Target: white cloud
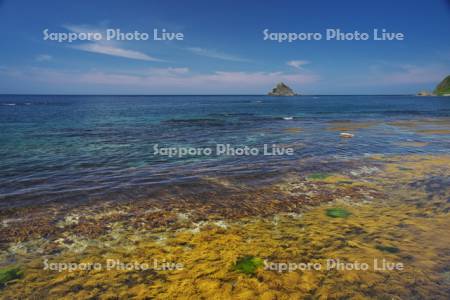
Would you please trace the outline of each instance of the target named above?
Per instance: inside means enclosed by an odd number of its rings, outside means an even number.
[[[179,76],[184,74],[188,74],[190,70],[188,69],[190,68],[179,68],[169,67],[167,68],[152,68],[148,69],[148,75],[150,75],[157,76],[155,75],[162,76]]]
[[[318,80],[317,76],[310,75],[288,74],[277,72],[270,73],[266,72],[223,72],[219,71],[207,74],[189,74],[185,73],[179,74],[175,74],[169,70],[167,75],[162,75],[160,69],[158,72],[143,76],[131,75],[127,75],[116,73],[92,72],[83,74],[79,79],[87,83],[97,83],[106,84],[114,86],[118,85],[143,87],[165,89],[169,91],[173,89],[177,90],[192,89],[200,91],[205,90],[211,91],[227,89],[231,94],[235,90],[259,90],[263,91],[268,90],[277,82],[282,81],[288,84],[297,85],[312,83]]]
[[[127,58],[132,59],[148,61],[155,61],[162,62],[163,60],[153,57],[141,52],[137,51],[120,48],[116,46],[101,44],[103,43],[92,42],[94,43],[88,43],[77,45],[70,46],[72,48],[89,52],[103,54],[107,55]]]
[[[197,47],[188,47],[187,50],[195,54],[202,56],[213,58],[230,61],[241,62],[249,62],[249,60],[241,57],[217,51],[213,49],[208,49]]]
[[[287,65],[300,70],[304,65],[309,64],[309,61],[303,60],[291,60],[286,63]]]
[[[52,56],[47,54],[40,54],[35,57],[35,59],[36,61],[41,62],[48,61],[52,60]]]
[[[98,27],[87,25],[82,25],[69,24],[61,26],[68,30],[75,33],[87,33],[87,32],[104,34],[106,30],[107,29],[102,27]]]
[[[191,73],[188,68],[162,68],[148,69],[135,74],[127,73],[94,71],[80,72],[72,72],[40,68],[35,68],[18,72],[13,75],[29,82],[49,83],[53,86],[80,86],[84,90],[90,88],[107,89],[110,93],[118,90],[136,93],[152,93],[156,91],[164,93],[196,93],[200,94],[211,93],[264,93],[268,91],[278,82],[283,81],[295,89],[302,90],[303,86],[317,82],[320,77],[310,74],[297,74],[278,72],[226,72],[220,71],[204,74]],[[13,70],[9,70],[11,75]]]
[[[401,65],[392,64],[388,65],[374,65],[370,67],[369,80],[367,80],[367,84],[388,85],[417,84],[431,83],[438,82],[448,73],[448,69],[440,65],[413,65],[407,64]]]
[[[105,36],[106,28],[93,27],[88,25],[64,25],[63,27],[72,32],[77,33],[98,33],[102,34],[103,39],[101,40],[90,41],[85,43],[70,46],[71,48],[88,52],[101,54],[132,59],[139,60],[147,61],[164,62],[164,60],[151,56],[142,52],[128,49],[121,47],[121,43],[117,41],[111,41],[105,40]]]

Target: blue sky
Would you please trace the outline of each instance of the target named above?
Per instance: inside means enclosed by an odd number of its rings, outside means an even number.
[[[300,93],[315,94],[384,94],[413,93],[422,89],[432,89],[446,75],[450,74],[450,5],[448,0],[350,1],[143,1],[40,1],[0,0],[0,93],[77,94],[264,94],[277,82],[284,81]],[[331,40],[282,42],[264,40],[263,30],[268,28],[270,32],[318,32],[323,34],[327,28],[340,28],[342,32],[368,32],[372,38],[373,28],[404,33],[405,41],[339,41]],[[58,33],[104,32],[108,28],[118,28],[123,32],[150,32],[150,39],[146,41],[76,41],[72,43],[44,40],[43,29]],[[183,41],[153,41],[154,28],[160,30],[165,29],[169,32],[181,32],[185,36]]]

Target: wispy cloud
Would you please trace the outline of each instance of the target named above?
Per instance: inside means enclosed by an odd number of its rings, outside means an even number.
[[[36,61],[41,62],[49,61],[53,59],[54,58],[50,55],[46,54],[40,54],[35,57],[35,59]]]
[[[190,72],[189,68],[183,67],[169,67],[167,68],[151,68],[147,70],[144,74],[148,75],[157,76],[179,76],[187,74]]]
[[[75,45],[70,45],[71,48],[88,52],[102,54],[106,55],[126,58],[131,59],[147,61],[164,62],[164,60],[154,57],[142,52],[128,49],[121,47],[120,43],[116,41],[108,41],[104,39],[100,40],[97,40]],[[101,33],[104,38],[106,30],[107,29],[85,25],[64,25],[63,27],[72,32],[77,33]]]
[[[75,24],[64,24],[66,25],[62,25],[62,27],[72,32],[77,33],[88,33],[86,32],[95,33],[99,33],[104,34],[106,29],[106,28],[94,26],[87,25],[83,24],[79,25]]]
[[[90,88],[107,88],[110,93],[119,91],[137,93],[153,93],[157,92],[168,93],[196,93],[200,94],[211,93],[265,93],[277,82],[283,81],[296,89],[302,90],[303,86],[319,81],[319,76],[310,74],[296,74],[280,72],[229,72],[219,71],[203,74],[192,73],[188,68],[156,68],[143,70],[139,73],[90,71],[82,72],[71,72],[52,69],[35,68],[27,70],[9,70],[10,74],[25,80],[42,83],[47,83],[51,86],[82,86],[84,90]]]
[[[369,78],[368,83],[388,85],[415,84],[433,83],[438,82],[448,73],[448,69],[441,65],[415,65],[407,64],[401,65],[391,64],[389,65],[374,65],[370,67]]]
[[[297,69],[300,70],[304,65],[309,64],[309,61],[303,60],[291,60],[286,63],[287,65]]]
[[[188,47],[187,50],[197,55],[223,60],[239,62],[249,62],[250,60],[234,55],[229,54],[217,51],[213,49],[208,49],[197,47]]]
[[[108,55],[113,56],[122,57],[132,59],[148,61],[153,61],[162,62],[163,60],[153,57],[141,52],[132,50],[125,49],[115,46],[107,45],[95,42],[91,42],[93,43],[88,43],[76,45],[72,45],[71,48],[89,52]]]

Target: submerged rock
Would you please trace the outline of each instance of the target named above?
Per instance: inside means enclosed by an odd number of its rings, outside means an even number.
[[[353,138],[354,136],[354,134],[348,133],[342,132],[344,133],[340,133],[340,137],[345,138]]]
[[[297,95],[292,89],[282,82],[279,82],[276,87],[272,89],[272,91],[267,94],[270,96],[295,96]]]

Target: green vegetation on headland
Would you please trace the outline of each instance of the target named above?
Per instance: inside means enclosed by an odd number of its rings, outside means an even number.
[[[450,75],[448,75],[438,84],[432,94],[429,92],[424,90],[417,93],[416,95],[419,96],[450,96]]]
[[[450,75],[449,75],[441,81],[437,86],[434,92],[434,94],[438,95],[439,96],[450,96]]]

